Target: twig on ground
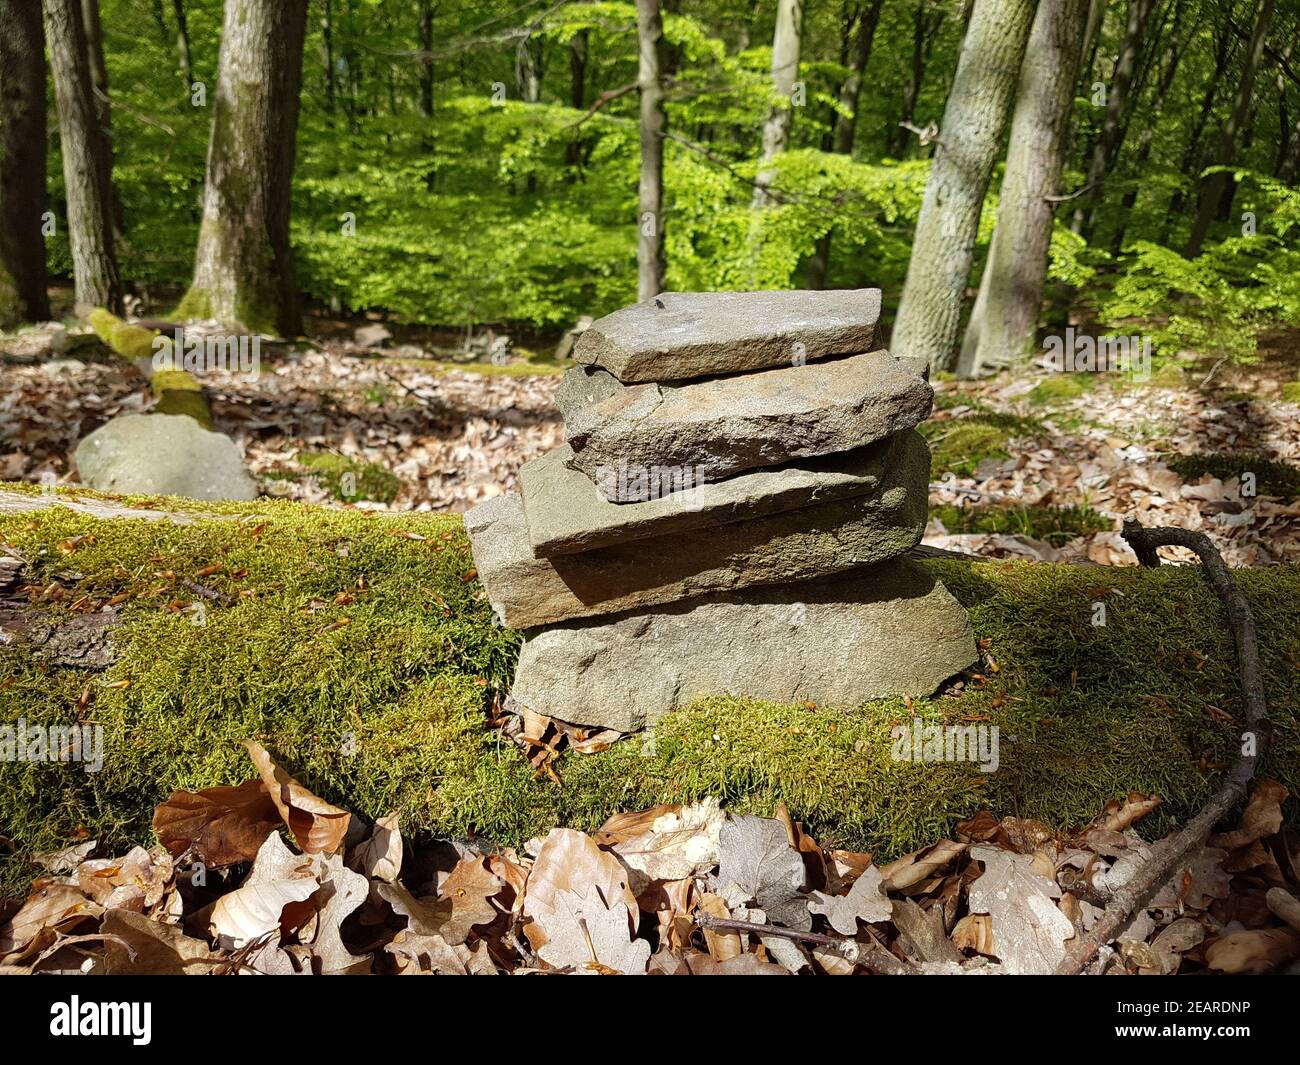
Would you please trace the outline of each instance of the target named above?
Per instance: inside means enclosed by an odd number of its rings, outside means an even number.
[[[915,975],[918,970],[896,958],[881,946],[874,936],[870,945],[860,943],[855,940],[840,938],[813,932],[803,932],[775,925],[721,918],[705,913],[697,913],[696,920],[700,927],[712,931],[732,931],[779,937],[828,947],[847,959],[863,966],[871,971],[884,975]]]
[[[1181,832],[1153,848],[1152,854],[1134,877],[1116,892],[1088,935],[1081,937],[1056,970],[1058,975],[1076,975],[1082,972],[1103,945],[1115,938],[1133,921],[1137,912],[1174,874],[1182,861],[1203,842],[1218,822],[1245,796],[1266,738],[1267,711],[1260,668],[1256,632],[1249,604],[1217,549],[1205,534],[1177,528],[1143,528],[1135,519],[1127,519],[1122,535],[1143,566],[1157,567],[1160,563],[1156,550],[1161,546],[1180,546],[1198,554],[1206,580],[1224,604],[1235,643],[1245,705],[1245,728],[1242,738],[1242,748],[1229,773],[1228,781]]]

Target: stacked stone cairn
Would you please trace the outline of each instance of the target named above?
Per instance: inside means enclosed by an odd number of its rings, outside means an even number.
[[[946,589],[907,554],[924,535],[930,451],[914,427],[930,414],[933,392],[922,370],[872,347],[880,306],[880,290],[867,290],[664,294],[597,320],[582,334],[556,396],[569,441],[520,468],[521,494],[504,494],[474,508],[465,516],[479,577],[501,622],[525,634],[511,695],[520,706],[568,722],[632,732],[702,695],[724,694],[849,708],[876,697],[927,695],[978,657],[968,617]]]

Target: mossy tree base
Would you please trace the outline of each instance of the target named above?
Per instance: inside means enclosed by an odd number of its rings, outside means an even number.
[[[0,507],[0,536],[30,561],[23,579],[38,588],[63,585],[59,598],[30,605],[57,621],[85,596],[93,606],[124,594],[113,663],[102,675],[50,666],[21,643],[0,648],[0,722],[67,723],[78,717],[105,726],[106,760],[97,775],[68,764],[0,762],[0,823],[13,851],[3,877],[13,892],[34,874],[24,856],[90,835],[112,850],[149,837],[151,807],[173,789],[236,783],[250,775],[241,741],[255,737],[310,788],[371,818],[400,808],[404,826],[440,836],[476,835],[515,845],[557,823],[592,829],[612,812],[713,794],[735,809],[769,813],[782,801],[824,841],[894,855],[945,834],[953,821],[983,808],[1064,825],[1087,821],[1109,799],[1133,790],[1163,795],[1167,802],[1144,829],[1159,833],[1194,812],[1214,790],[1237,745],[1240,696],[1232,642],[1219,604],[1194,567],[1149,571],[1004,562],[926,562],[966,607],[993,661],[959,695],[905,705],[893,699],[854,708],[783,706],[717,696],[670,715],[652,733],[593,756],[566,755],[558,765],[564,784],[536,778],[520,753],[486,727],[486,703],[509,684],[519,636],[492,625],[458,516],[333,512],[290,503],[211,505],[149,500],[153,509],[188,509],[187,523],[100,518],[59,506],[26,512]],[[1296,790],[1300,781],[1300,568],[1276,567],[1237,574],[1255,613],[1277,742],[1260,770]],[[1000,767],[988,775],[967,764],[902,763],[891,760],[890,728],[914,715],[939,723],[977,718],[1001,728]],[[1093,625],[1097,601],[1106,605],[1106,625]],[[201,600],[203,625],[185,607]]]

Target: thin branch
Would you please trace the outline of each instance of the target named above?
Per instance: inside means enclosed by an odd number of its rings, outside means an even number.
[[[1177,528],[1143,528],[1135,519],[1127,519],[1122,534],[1143,566],[1159,567],[1158,547],[1180,546],[1198,554],[1206,581],[1223,602],[1234,638],[1245,704],[1245,727],[1241,751],[1230,770],[1228,781],[1181,832],[1153,848],[1151,856],[1128,883],[1118,890],[1090,932],[1077,942],[1055,972],[1060,975],[1076,975],[1082,972],[1102,946],[1121,934],[1155,893],[1168,882],[1188,856],[1202,844],[1213,828],[1246,794],[1266,737],[1267,709],[1258,654],[1256,631],[1249,604],[1217,549],[1205,534]]]
[[[584,115],[564,128],[569,129],[576,128],[584,123],[609,103],[637,89],[639,84],[634,81],[622,86],[602,92]]]

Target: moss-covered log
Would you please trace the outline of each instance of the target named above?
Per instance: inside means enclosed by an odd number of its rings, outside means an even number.
[[[458,516],[386,515],[317,509],[289,503],[191,504],[180,520],[111,519],[48,505],[33,489],[14,486],[0,501],[0,537],[28,562],[7,592],[10,607],[54,623],[115,609],[112,664],[102,671],[67,668],[19,637],[0,649],[0,723],[102,723],[106,761],[98,774],[66,763],[0,762],[0,831],[13,851],[4,876],[12,890],[33,874],[23,856],[88,835],[106,839],[109,851],[148,837],[151,807],[172,789],[236,783],[250,775],[241,741],[256,737],[293,773],[324,796],[371,818],[398,807],[413,830],[518,843],[558,822],[591,829],[612,812],[714,793],[735,809],[770,813],[781,800],[824,841],[894,855],[945,834],[953,821],[983,808],[1063,825],[1089,820],[1105,801],[1133,790],[1164,795],[1166,803],[1143,827],[1157,833],[1193,813],[1214,790],[1238,743],[1240,694],[1232,642],[1220,605],[1194,566],[1152,571],[1002,562],[927,561],[968,609],[990,660],[958,695],[906,705],[894,699],[852,708],[771,705],[719,695],[668,716],[653,732],[592,756],[565,755],[558,766],[563,784],[537,777],[518,750],[487,727],[486,708],[511,676],[519,636],[492,625]],[[1260,771],[1300,789],[1300,568],[1280,567],[1237,572],[1256,617],[1276,742]],[[933,722],[983,721],[1001,727],[1000,767],[987,775],[968,764],[903,763],[891,759],[890,727],[915,715]],[[185,506],[177,501],[135,500],[148,515]],[[1106,625],[1094,625],[1096,601],[1106,604]],[[76,493],[92,510],[100,496]]]
[[[157,401],[155,411],[164,414],[189,415],[205,428],[212,429],[213,423],[210,406],[199,382],[192,374],[180,369],[154,370],[153,358],[160,351],[156,343],[159,332],[137,324],[125,322],[102,308],[97,308],[89,314],[89,322],[96,333],[114,353],[133,363],[149,381],[151,390]],[[174,361],[177,353],[171,351],[172,341],[162,351],[169,361]]]

